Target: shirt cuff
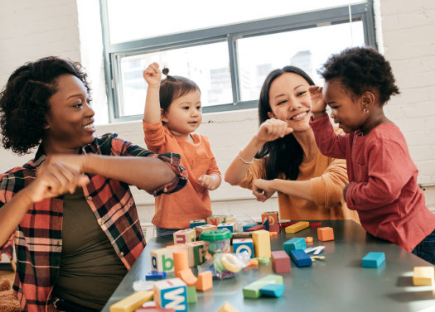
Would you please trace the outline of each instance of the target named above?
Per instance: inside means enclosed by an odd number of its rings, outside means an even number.
[[[166,162],[171,168],[175,172],[176,176],[172,181],[162,186],[161,186],[154,190],[153,195],[156,197],[162,194],[168,194],[176,192],[180,190],[187,184],[188,178],[187,170],[180,165],[180,155],[173,153],[165,153],[163,154],[156,154],[156,157]]]

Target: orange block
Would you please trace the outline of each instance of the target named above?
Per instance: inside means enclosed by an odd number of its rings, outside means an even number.
[[[197,290],[204,291],[211,289],[213,286],[213,281],[212,272],[210,271],[205,271],[203,272],[198,274],[198,279],[195,285],[195,287]]]
[[[174,269],[175,277],[179,277],[178,273],[187,269],[189,269],[188,251],[184,249],[180,250],[175,250],[173,251]]]
[[[189,268],[182,271],[178,272],[178,277],[183,280],[186,284],[188,286],[195,286],[198,280],[199,279],[195,276],[190,268]]]
[[[308,243],[313,243],[313,237],[308,236],[305,238],[305,242]]]
[[[329,241],[334,240],[334,233],[332,228],[330,227],[322,227],[317,229],[318,240],[321,241]]]

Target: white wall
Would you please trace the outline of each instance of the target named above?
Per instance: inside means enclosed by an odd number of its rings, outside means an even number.
[[[435,206],[435,162],[435,111],[435,0],[380,0],[376,2],[376,21],[380,49],[390,61],[402,94],[392,99],[386,107],[388,116],[404,131],[412,156],[420,171],[419,182],[428,185],[425,192],[429,207]],[[105,108],[106,103],[102,91],[104,86],[102,68],[101,50],[85,53],[89,40],[101,40],[98,36],[99,18],[94,15],[98,13],[97,0],[0,0],[0,85],[3,86],[14,69],[29,60],[33,60],[46,55],[57,55],[82,62],[90,73],[93,86],[97,93],[96,106]],[[257,113],[253,110],[248,111],[223,113],[205,115],[199,132],[209,137],[222,174],[232,158],[257,129]],[[276,197],[265,203],[256,203],[249,191],[223,183],[219,189],[211,193],[214,213],[232,213],[245,219],[249,215],[257,217],[261,212],[278,209]],[[132,122],[123,124],[99,125],[98,133],[116,132],[122,137],[144,147],[141,122]],[[135,191],[135,197],[140,209],[141,221],[149,222],[153,214],[153,199],[150,195]],[[5,171],[28,160],[31,156],[17,157],[0,147],[0,172]],[[88,14],[81,14],[83,6],[88,6],[85,11]],[[87,26],[80,33],[79,24]],[[106,117],[99,120],[103,124]]]

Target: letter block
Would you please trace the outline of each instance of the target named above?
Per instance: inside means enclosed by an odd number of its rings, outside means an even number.
[[[290,254],[290,250],[294,250],[299,249],[305,250],[307,248],[306,245],[305,238],[301,237],[296,237],[287,241],[283,244],[284,248],[288,255]]]
[[[159,249],[155,249],[150,251],[151,263],[151,270],[153,271],[166,272],[173,272],[174,270],[173,254],[173,250],[169,248],[163,248]]]
[[[194,242],[186,243],[186,244],[189,248],[188,252],[189,258],[189,265],[190,267],[194,266],[199,265],[205,262],[206,258],[205,259],[206,252],[207,254],[208,247],[207,243],[203,241],[198,241]]]
[[[192,242],[196,241],[196,231],[193,229],[188,229],[184,230],[180,230],[174,233],[173,236],[174,240],[174,244],[183,244],[188,242]]]
[[[280,231],[279,218],[279,214],[277,211],[273,211],[271,212],[266,212],[261,215],[262,223],[263,225],[268,219],[269,229],[267,229],[271,232],[275,232],[279,233]]]
[[[215,225],[217,226],[218,224],[225,223],[226,221],[226,216],[224,215],[214,215],[207,217],[207,224]]]
[[[231,222],[232,223],[222,223],[217,225],[218,230],[219,229],[226,228],[232,233],[235,232],[235,223]]]
[[[334,240],[334,233],[332,228],[330,227],[322,227],[317,229],[318,240],[321,241],[329,241]]]
[[[236,253],[240,253],[244,251],[247,251],[250,257],[250,258],[254,258],[254,247],[253,240],[250,238],[245,238],[243,239],[233,239],[233,243],[232,241],[233,247],[233,253],[238,254]]]
[[[186,285],[180,278],[174,278],[154,283],[154,299],[157,307],[166,308],[173,308],[177,311],[188,311],[188,305],[187,290]]]
[[[196,227],[197,226],[203,225],[206,224],[206,221],[203,219],[199,220],[191,220],[190,223],[190,228],[192,229]]]
[[[206,224],[205,225],[197,226],[194,229],[196,233],[196,236],[199,237],[202,232],[209,230],[217,229],[217,227],[216,225]]]
[[[270,258],[271,256],[271,252],[270,235],[268,231],[264,230],[260,230],[252,232],[252,237],[254,245],[255,255],[257,257],[265,257]]]

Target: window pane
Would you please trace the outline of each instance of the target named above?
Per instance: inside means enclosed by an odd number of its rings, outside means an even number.
[[[177,0],[154,1],[134,0],[107,0],[110,40],[112,44],[117,43],[201,29],[285,15],[357,3],[364,3],[364,0],[320,0],[300,1],[278,0],[269,0],[265,6],[263,0],[222,0],[218,1],[188,0],[181,1]]]
[[[268,35],[239,39],[237,43],[241,100],[245,101],[258,99],[262,84],[269,73],[274,69],[283,67],[287,65],[293,65],[299,67],[308,73],[317,85],[321,82],[316,70],[319,69],[331,54],[336,53],[347,47],[354,46],[364,46],[364,42],[363,25],[361,21],[336,25],[320,27]]]
[[[143,114],[147,85],[142,76],[142,72],[150,63],[155,62],[159,63],[161,70],[164,66],[169,68],[169,75],[175,75],[187,77],[197,83],[201,90],[201,100],[203,106],[232,103],[232,93],[228,54],[226,41],[220,43],[216,43],[172,50],[124,57],[120,60],[121,70],[120,81],[122,86],[120,106],[120,117],[134,115]]]

